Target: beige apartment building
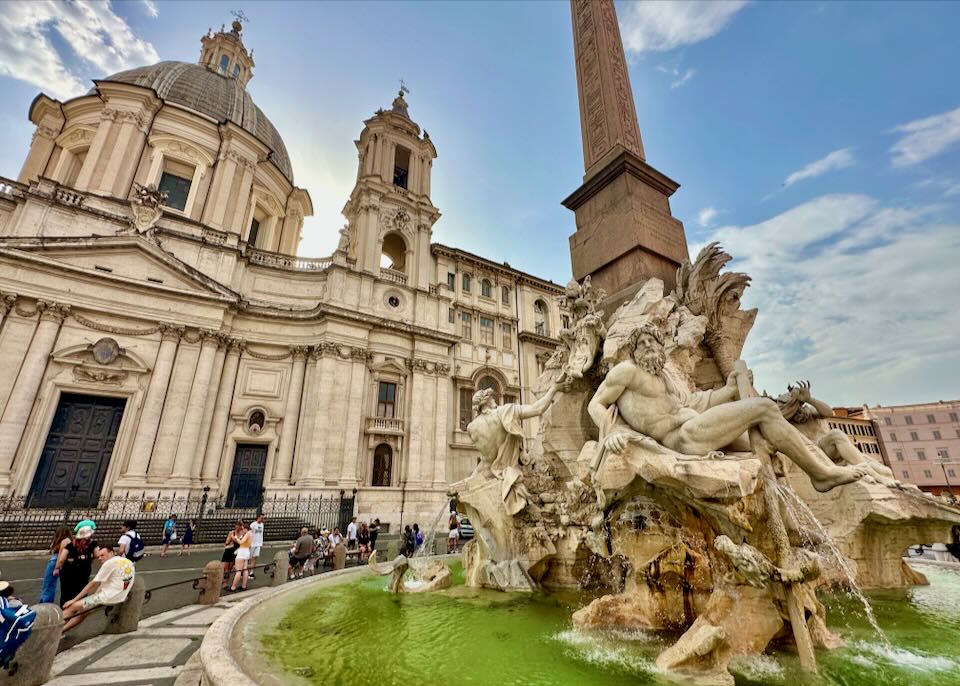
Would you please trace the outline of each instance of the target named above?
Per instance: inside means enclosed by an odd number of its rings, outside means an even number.
[[[879,439],[872,421],[864,415],[864,409],[860,407],[834,407],[834,416],[825,419],[821,418],[820,422],[828,429],[838,429],[847,435],[861,453],[879,462],[884,463]]]
[[[356,184],[342,211],[347,221],[334,254],[325,258],[296,257],[304,218],[314,212],[309,192],[297,186],[283,139],[247,91],[255,65],[237,24],[202,37],[199,62],[166,61],[104,77],[85,95],[63,103],[39,94],[28,109],[36,130],[18,180],[0,179],[0,495],[22,496],[33,505],[54,505],[143,492],[194,494],[206,489],[211,498],[240,506],[274,494],[332,495],[357,489],[357,514],[399,524],[400,511],[423,522],[445,505],[447,485],[469,474],[478,460],[465,431],[474,390],[491,387],[500,401],[525,400],[568,315],[560,308],[560,286],[491,260],[433,242],[440,213],[431,200],[431,177],[438,154],[435,144],[411,117],[403,93],[364,122],[357,140]]]
[[[960,399],[930,403],[890,406],[864,406],[864,415],[872,421],[879,437],[885,461],[893,471],[897,479],[915,484],[925,491],[942,495],[952,485],[953,493],[960,495]]]

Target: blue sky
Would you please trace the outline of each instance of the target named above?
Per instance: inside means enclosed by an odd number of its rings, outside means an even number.
[[[826,400],[839,404],[916,402],[960,397],[960,308],[960,81],[959,3],[870,3],[617,2],[647,161],[682,184],[672,201],[674,214],[684,222],[692,253],[709,240],[720,240],[754,280],[746,304],[762,308],[745,353],[761,386],[775,392],[796,378],[809,378]],[[574,229],[573,216],[559,202],[578,186],[583,172],[569,9],[567,2],[280,3],[116,2],[110,4],[0,3],[0,175],[15,177],[30,143],[27,108],[38,90],[63,98],[83,91],[94,77],[160,59],[196,60],[202,32],[230,21],[229,9],[240,8],[250,19],[243,36],[257,63],[249,91],[282,133],[292,156],[296,181],[312,194],[317,215],[307,220],[301,254],[331,253],[344,218],[339,215],[356,175],[354,140],[375,108],[388,106],[402,77],[408,85],[411,116],[429,132],[439,151],[433,174],[433,200],[443,214],[433,238],[563,283],[569,278],[568,236]]]

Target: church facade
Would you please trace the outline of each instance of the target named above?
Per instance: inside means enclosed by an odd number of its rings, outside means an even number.
[[[491,260],[432,241],[439,214],[429,195],[436,147],[410,116],[403,95],[365,121],[358,141],[357,182],[343,210],[346,220],[336,253],[325,259],[296,257],[304,217],[313,214],[310,194],[297,186],[282,137],[246,91],[255,66],[237,24],[202,37],[199,63],[167,61],[105,77],[86,95],[62,103],[40,94],[28,112],[37,129],[18,180],[0,179],[0,495],[22,496],[30,506],[55,506],[134,494],[207,494],[219,503],[244,507],[275,494],[331,495],[356,490],[357,515],[396,524],[434,516],[446,501],[447,485],[469,474],[478,459],[466,433],[474,390],[491,387],[500,402],[533,401],[530,389],[565,322],[557,285]]]

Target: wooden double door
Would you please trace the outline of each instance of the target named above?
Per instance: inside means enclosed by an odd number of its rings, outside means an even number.
[[[267,456],[267,444],[237,444],[232,472],[226,500],[226,506],[234,508],[247,508],[259,506],[262,492]]]
[[[60,398],[40,459],[30,491],[29,501],[32,506],[47,507],[68,505],[75,506],[94,506],[99,499],[126,405],[126,399],[65,393]]]

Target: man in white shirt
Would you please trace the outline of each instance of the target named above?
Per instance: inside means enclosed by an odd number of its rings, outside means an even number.
[[[112,546],[101,546],[96,549],[95,555],[101,566],[93,580],[88,583],[77,596],[66,603],[63,608],[64,628],[65,632],[80,624],[87,616],[86,611],[99,606],[120,604],[126,600],[135,577],[134,563],[124,557],[117,556]]]
[[[250,570],[255,569],[260,552],[264,541],[264,515],[260,513],[250,525],[250,529],[253,535],[249,566]],[[255,578],[252,570],[248,578]]]
[[[349,525],[348,524],[346,537],[347,545],[347,549],[350,550],[355,549],[357,545],[357,537],[358,531],[357,518],[355,515]]]

